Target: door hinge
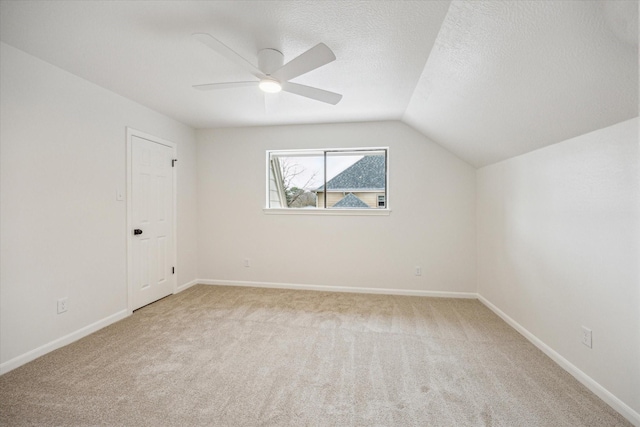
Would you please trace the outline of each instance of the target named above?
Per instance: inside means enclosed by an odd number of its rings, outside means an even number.
[[[172,159],[171,161],[172,167],[175,167],[175,162],[179,161],[177,160],[179,159]]]
[[[172,267],[172,274],[175,274],[175,267]]]

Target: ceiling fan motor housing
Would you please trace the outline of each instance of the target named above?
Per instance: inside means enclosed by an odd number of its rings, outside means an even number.
[[[258,52],[258,68],[267,75],[270,75],[277,70],[281,68],[284,63],[284,58],[283,54],[279,51],[274,49],[266,48],[268,49],[263,49]]]

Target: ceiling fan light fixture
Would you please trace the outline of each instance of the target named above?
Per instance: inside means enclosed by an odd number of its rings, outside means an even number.
[[[265,78],[261,80],[260,79],[259,87],[261,90],[267,93],[276,93],[281,91],[282,87],[280,83],[274,79],[270,78]]]

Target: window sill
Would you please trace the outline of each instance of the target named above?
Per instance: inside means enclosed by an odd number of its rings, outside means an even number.
[[[282,208],[263,208],[263,213],[271,215],[317,215],[324,216],[322,215],[345,216],[390,216],[391,210],[387,209],[310,209]]]

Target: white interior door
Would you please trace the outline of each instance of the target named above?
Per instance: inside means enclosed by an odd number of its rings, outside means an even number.
[[[131,211],[130,215],[132,256],[131,260],[132,300],[132,309],[134,310],[173,293],[175,288],[175,258],[173,221],[174,209],[173,160],[175,148],[136,136],[131,136]]]

